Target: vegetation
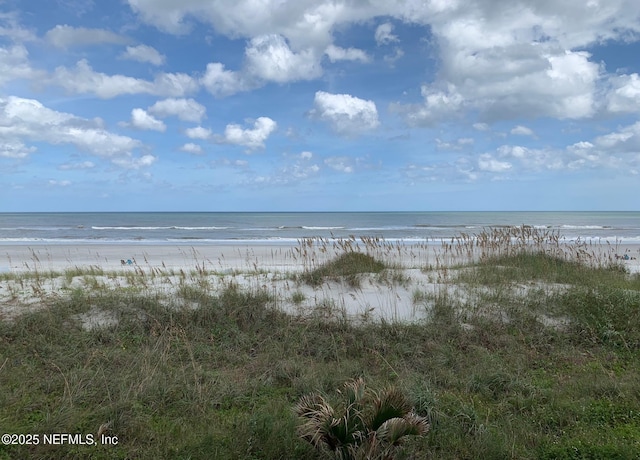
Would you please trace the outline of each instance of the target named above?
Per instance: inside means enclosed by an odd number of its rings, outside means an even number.
[[[101,281],[106,273],[76,273],[61,281],[65,294],[49,297],[31,288],[55,281],[42,273],[30,283],[12,279],[16,299],[36,295],[42,307],[0,322],[0,425],[5,433],[65,433],[117,437],[118,444],[0,445],[0,459],[27,458],[81,459],[176,458],[321,459],[337,450],[316,448],[348,425],[351,442],[341,441],[342,451],[356,452],[371,444],[372,434],[382,428],[381,419],[405,418],[416,427],[397,434],[424,433],[419,436],[403,436],[401,445],[379,435],[382,456],[443,459],[632,459],[640,457],[640,280],[609,261],[594,261],[567,250],[488,250],[497,238],[480,248],[452,249],[482,256],[454,269],[438,262],[424,271],[438,283],[437,291],[413,290],[412,301],[428,315],[424,321],[410,323],[377,321],[355,323],[342,318],[330,322],[322,315],[285,314],[271,291],[258,285],[245,289],[229,281],[222,287],[210,283],[203,273],[184,274],[170,281],[179,288],[168,295],[143,289],[154,279],[174,275],[131,272],[131,279],[119,286]],[[369,257],[351,256],[332,265],[317,264],[302,273],[322,280],[387,270],[377,252]],[[323,441],[309,443],[314,427],[325,427]],[[93,277],[97,282],[77,284],[78,277]],[[312,302],[299,291],[296,302]],[[342,387],[338,398],[327,396]],[[333,413],[330,424],[321,414]],[[354,425],[341,424],[343,420],[358,420]],[[373,392],[367,388],[396,389]]]
[[[358,287],[360,283],[359,275],[366,273],[379,273],[386,268],[385,264],[377,260],[370,255],[359,252],[350,252],[345,253],[330,261],[312,270],[306,272],[301,275],[301,279],[305,282],[313,286],[318,286],[328,279],[337,280],[344,278],[351,287]]]
[[[377,459],[382,460],[395,458],[396,451],[406,436],[424,434],[430,429],[426,417],[416,416],[404,395],[396,388],[390,387],[378,393],[365,388],[364,379],[360,378],[345,383],[343,391],[339,392],[342,400],[334,406],[323,395],[316,393],[304,396],[297,405],[295,410],[298,416],[304,420],[299,430],[301,437],[318,449],[330,452],[338,459]]]

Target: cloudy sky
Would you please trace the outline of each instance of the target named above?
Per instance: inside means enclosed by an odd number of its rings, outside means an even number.
[[[97,0],[0,0],[0,211],[180,211],[533,210],[640,210],[640,2],[634,0]]]

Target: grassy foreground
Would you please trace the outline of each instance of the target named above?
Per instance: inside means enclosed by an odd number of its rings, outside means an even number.
[[[372,389],[394,384],[408,396],[417,414],[428,418],[431,428],[426,436],[409,438],[403,450],[407,458],[470,459],[631,459],[640,457],[640,279],[615,269],[593,268],[544,254],[517,254],[482,260],[479,264],[446,272],[448,283],[437,295],[415,292],[415,301],[430,312],[429,320],[419,324],[364,323],[356,326],[338,318],[295,317],[276,310],[267,291],[244,291],[232,285],[217,293],[203,286],[183,290],[183,296],[171,299],[124,290],[75,290],[69,298],[54,299],[48,308],[0,324],[0,425],[2,433],[104,433],[118,439],[118,445],[0,445],[0,459],[27,458],[236,458],[240,459],[323,458],[298,436],[294,407],[302,396],[315,392],[331,395],[349,379],[362,377]],[[82,328],[82,316],[98,312],[107,319],[102,328]],[[307,283],[321,283],[324,277],[353,276],[350,272],[308,274]],[[382,268],[367,258],[369,272]]]

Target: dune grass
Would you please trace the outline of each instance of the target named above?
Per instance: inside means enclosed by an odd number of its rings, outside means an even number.
[[[371,255],[359,252],[350,251],[338,256],[334,259],[311,270],[306,271],[299,277],[305,282],[313,286],[318,286],[328,279],[333,280],[337,280],[344,279],[351,287],[356,287],[360,285],[360,280],[359,275],[367,273],[380,273],[387,267],[384,263],[376,259]]]
[[[544,254],[511,253],[461,268],[445,277],[450,284],[434,295],[415,292],[414,303],[430,312],[426,321],[414,323],[327,321],[318,316],[285,315],[267,289],[241,289],[232,283],[217,291],[205,283],[186,284],[171,298],[122,288],[73,289],[69,295],[51,299],[47,307],[0,323],[0,426],[7,433],[97,433],[101,426],[118,439],[118,445],[0,446],[0,459],[27,458],[249,458],[324,458],[297,435],[300,423],[293,409],[306,394],[333,395],[347,380],[362,377],[372,389],[393,385],[403,391],[418,416],[426,417],[431,427],[427,435],[408,438],[400,453],[412,458],[481,459],[631,459],[640,457],[640,287],[636,278],[615,267],[592,267]],[[383,271],[386,266],[375,258],[346,255],[301,276],[310,283]],[[112,320],[87,326],[87,315],[107,317]]]

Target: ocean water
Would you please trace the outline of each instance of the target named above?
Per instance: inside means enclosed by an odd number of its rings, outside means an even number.
[[[471,235],[487,228],[525,225],[556,232],[569,241],[579,238],[588,241],[634,244],[640,244],[640,212],[352,212],[348,213],[0,213],[0,244],[146,244],[295,244],[299,239],[311,237],[339,238],[369,236],[395,241],[438,244],[463,232]]]

